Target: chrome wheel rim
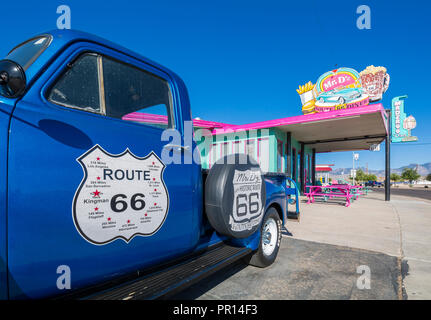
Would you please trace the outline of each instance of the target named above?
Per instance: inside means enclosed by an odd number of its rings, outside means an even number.
[[[274,251],[275,250],[278,237],[278,232],[277,225],[275,220],[271,218],[269,218],[266,222],[262,230],[262,246],[263,252],[265,256],[270,256]]]

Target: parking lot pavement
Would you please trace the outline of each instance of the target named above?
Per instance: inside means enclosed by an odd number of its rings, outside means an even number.
[[[224,271],[177,296],[186,299],[369,299],[431,299],[431,231],[431,202],[423,199],[393,195],[390,202],[384,202],[384,193],[372,192],[367,196],[361,197],[348,208],[338,201],[333,201],[309,204],[301,203],[301,216],[299,222],[289,220],[283,236],[282,248],[275,264],[268,269],[260,269],[239,264],[232,268]],[[370,266],[371,276],[371,290],[358,290],[355,285],[358,275],[355,269],[360,265]]]
[[[361,197],[355,201],[348,207],[343,206],[344,202],[337,199],[331,200],[327,202],[318,202],[309,204],[302,202],[300,223],[288,221],[287,228],[294,238],[324,243],[344,246],[380,252],[395,256],[401,256],[401,238],[399,218],[396,212],[390,203],[383,201],[385,195],[373,192],[367,196]]]
[[[219,272],[173,297],[173,299],[214,299],[233,300],[256,299],[394,299],[402,298],[399,282],[401,274],[397,258],[389,255],[369,251],[307,241],[284,237],[281,246],[276,262],[270,267],[263,269],[250,266],[240,263]],[[361,274],[357,273],[357,268],[362,265],[368,266],[371,272],[370,283],[370,289],[358,289],[357,282]]]

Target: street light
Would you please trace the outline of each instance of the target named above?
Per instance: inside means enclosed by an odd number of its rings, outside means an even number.
[[[359,158],[359,154],[353,152],[353,166],[352,173],[353,185],[355,185],[355,178],[356,174],[355,169],[355,160],[356,162]]]

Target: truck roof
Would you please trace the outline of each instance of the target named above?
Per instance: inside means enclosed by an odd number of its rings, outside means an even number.
[[[43,68],[45,66],[51,62],[55,57],[71,44],[79,42],[88,42],[97,44],[122,53],[143,62],[150,64],[154,67],[170,75],[173,79],[182,83],[182,81],[179,76],[167,68],[139,54],[103,38],[85,32],[74,30],[60,30],[56,29],[42,33],[36,36],[49,35],[53,38],[49,46],[40,56],[26,71],[26,75],[29,83],[34,79]]]

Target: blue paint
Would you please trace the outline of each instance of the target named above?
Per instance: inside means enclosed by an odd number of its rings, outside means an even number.
[[[51,32],[53,42],[26,71],[28,86],[25,95],[19,101],[0,98],[0,152],[8,157],[8,164],[4,160],[0,165],[0,252],[0,298],[20,299],[49,297],[65,293],[57,289],[57,266],[66,265],[71,269],[72,289],[78,289],[155,265],[224,241],[230,241],[213,231],[211,235],[202,235],[203,223],[203,188],[201,166],[195,163],[168,165],[164,172],[164,180],[169,193],[170,205],[167,217],[161,229],[150,237],[137,236],[128,243],[120,239],[105,245],[94,245],[83,239],[75,228],[71,211],[74,195],[83,177],[83,171],[76,159],[97,144],[111,154],[119,154],[128,148],[135,156],[144,157],[153,151],[159,158],[165,142],[161,141],[162,129],[125,121],[56,105],[46,99],[47,92],[53,83],[74,58],[86,51],[94,51],[148,71],[167,81],[170,87],[176,128],[184,135],[183,121],[191,121],[190,102],[185,84],[175,73],[152,61],[103,39],[81,32],[55,30]],[[287,207],[285,190],[281,182],[267,181],[267,207],[277,205],[282,210],[283,221]],[[256,232],[251,238],[231,241],[240,246],[246,246],[254,250],[258,248],[260,233]]]

